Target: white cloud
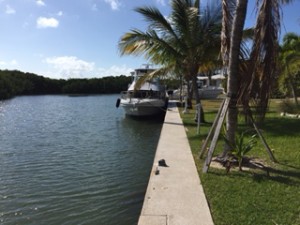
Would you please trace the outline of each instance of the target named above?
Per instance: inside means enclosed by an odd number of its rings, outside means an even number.
[[[16,13],[15,9],[13,9],[10,5],[6,5],[6,8],[5,13],[8,14],[15,14]]]
[[[14,59],[10,61],[0,61],[0,66],[2,67],[9,68],[13,66],[17,66],[18,64],[17,60]]]
[[[122,4],[118,1],[120,0],[103,0],[107,3],[111,5],[109,6],[111,6],[112,10],[118,10],[121,5]]]
[[[89,62],[76,58],[78,57],[72,56],[61,56],[63,57],[58,57],[46,58],[45,61],[47,64],[52,65],[57,72],[61,78],[81,78],[87,76],[89,76],[94,70],[94,62]]]
[[[18,65],[18,62],[15,60],[11,60],[10,65],[14,65],[12,66]]]
[[[52,57],[42,60],[50,66],[49,70],[38,73],[44,76],[56,79],[82,78],[99,78],[107,76],[116,76],[125,75],[129,76],[134,69],[131,68],[126,65],[122,65],[120,66],[114,65],[110,67],[106,68],[103,67],[99,68],[96,67],[94,62],[88,62],[80,59],[74,56],[63,56],[59,57]]]
[[[63,16],[63,12],[61,11],[60,10],[57,14],[57,16]]]
[[[36,0],[36,4],[39,6],[45,6],[46,5],[43,0]]]
[[[130,75],[130,71],[131,73],[134,69],[131,68],[126,66],[127,65],[118,66],[114,65],[108,68],[98,68],[97,71],[98,76],[113,76],[126,75]]]
[[[37,27],[40,28],[45,28],[50,27],[54,28],[58,27],[59,23],[59,21],[57,19],[53,18],[39,17],[37,20]]]

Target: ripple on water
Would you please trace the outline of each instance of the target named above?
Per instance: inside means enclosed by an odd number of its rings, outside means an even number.
[[[0,222],[5,225],[16,224],[83,224],[124,225],[136,223],[141,209],[151,167],[162,124],[155,121],[137,121],[124,117],[123,110],[115,108],[115,101],[118,97],[116,94],[109,96],[95,96],[72,98],[65,96],[50,96],[18,97],[0,105],[0,155],[1,159],[0,170]]]

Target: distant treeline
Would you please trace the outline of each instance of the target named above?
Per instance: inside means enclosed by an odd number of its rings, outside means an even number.
[[[106,94],[119,93],[122,91],[127,90],[128,85],[131,81],[131,77],[125,76],[126,75],[103,77],[104,78],[81,79],[70,79],[66,80],[62,79],[52,79],[41,76],[31,73],[25,73],[20,71],[14,70],[13,71],[7,70],[0,70],[0,99],[7,99],[15,96],[22,95],[32,95],[55,94]]]

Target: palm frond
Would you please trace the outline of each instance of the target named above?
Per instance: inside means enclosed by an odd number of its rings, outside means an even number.
[[[136,8],[135,11],[141,14],[149,24],[149,29],[151,30],[155,30],[155,31],[160,33],[163,35],[169,34],[173,36],[176,40],[177,39],[177,35],[174,31],[171,24],[166,18],[166,17],[161,14],[161,13],[157,8],[153,7],[139,7],[141,8]]]
[[[136,55],[141,55],[147,58],[151,63],[162,65],[162,68],[172,68],[174,73],[185,77],[187,80],[197,76],[199,69],[207,67],[212,63],[219,64],[218,57],[220,49],[220,42],[221,20],[220,8],[209,7],[200,14],[200,0],[172,0],[171,5],[171,12],[167,19],[155,7],[145,7],[134,9],[140,13],[147,22],[149,26],[145,32],[135,29],[123,35],[119,43],[119,48],[121,55],[125,55],[129,54]],[[198,103],[200,98],[196,98]]]
[[[141,31],[137,29],[134,29],[130,32],[126,33],[122,36],[120,41],[119,42],[119,48],[121,55],[131,54],[135,55],[139,55],[144,54],[146,50],[150,47],[152,38],[148,34]]]
[[[243,35],[243,41],[252,41],[254,36],[254,29],[252,28],[246,28],[245,30],[244,28]]]
[[[138,30],[131,30],[131,32],[125,33],[121,38],[119,45],[119,49],[122,55],[143,55],[147,58],[152,60],[154,63],[163,64],[167,61],[180,56],[178,51],[173,47],[171,43],[167,40],[160,38],[158,34],[153,30],[145,33]]]
[[[148,81],[151,82],[151,80],[152,80],[158,77],[161,78],[165,76],[171,71],[173,70],[173,68],[167,67],[162,67],[160,68],[155,70],[151,72],[145,74],[137,80],[137,81],[134,88],[135,90],[139,90],[144,83]]]
[[[276,73],[277,65],[278,46],[278,42],[280,23],[280,7],[278,1],[262,0],[259,6],[257,21],[254,31],[253,47],[251,53],[250,60],[252,64],[250,68],[252,68],[251,75],[251,82],[248,89],[249,99],[251,94],[255,98],[256,106],[259,115],[261,120],[263,120],[268,106],[268,102],[271,90],[272,82],[274,77]],[[256,93],[256,96],[253,95]]]
[[[263,47],[258,51],[260,51],[260,55],[258,59],[260,58],[260,66],[262,73],[262,77],[260,77],[260,86],[258,105],[260,115],[262,120],[264,117],[268,106],[268,102],[271,90],[273,78],[276,74],[277,67],[278,43],[279,32],[280,24],[280,20],[279,5],[274,1],[266,1],[265,4],[262,4],[258,22],[258,32],[260,32],[260,37],[257,37],[257,45]],[[255,56],[258,53],[255,53],[258,49],[254,51]]]

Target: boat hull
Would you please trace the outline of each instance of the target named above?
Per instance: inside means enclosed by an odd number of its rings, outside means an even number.
[[[221,88],[208,88],[206,89],[199,89],[198,91],[200,99],[215,99],[220,95],[224,93],[224,90]]]
[[[146,116],[151,116],[161,114],[165,112],[166,101],[163,99],[121,99],[120,105],[124,110],[126,115],[133,116],[143,117]]]
[[[207,87],[209,88],[198,89],[198,91],[200,99],[217,99],[220,95],[224,94],[224,90],[223,88],[213,87]],[[180,90],[175,90],[171,96],[172,99],[176,100],[180,99]],[[182,92],[182,96],[187,96],[187,91],[185,88]]]

